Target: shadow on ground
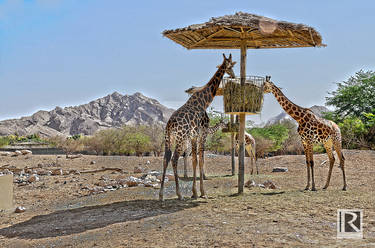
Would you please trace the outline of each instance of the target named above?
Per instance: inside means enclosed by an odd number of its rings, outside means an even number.
[[[10,238],[17,237],[27,239],[37,239],[50,237],[63,236],[83,232],[94,229],[101,228],[116,223],[120,223],[137,220],[149,217],[172,213],[185,209],[192,208],[198,206],[198,202],[189,201],[167,200],[162,203],[156,200],[135,200],[131,201],[118,202],[110,204],[84,207],[75,209],[58,211],[45,215],[36,216],[26,221],[6,228],[0,229],[0,236],[4,236]]]

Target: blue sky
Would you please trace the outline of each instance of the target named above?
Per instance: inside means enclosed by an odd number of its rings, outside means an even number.
[[[188,50],[163,37],[160,33],[166,29],[172,29],[206,21],[210,18],[227,14],[233,14],[238,11],[247,12],[287,21],[306,24],[313,27],[322,34],[326,48],[308,48],[248,50],[247,73],[253,75],[271,75],[273,82],[283,88],[284,93],[297,104],[308,107],[315,104],[324,105],[327,92],[335,89],[335,82],[343,81],[360,69],[375,70],[375,53],[373,44],[375,39],[374,1],[351,1],[347,0],[315,1],[280,1],[276,0],[262,1],[225,1],[221,0],[209,1],[164,1],[84,0],[1,0],[0,5],[0,120],[30,115],[40,109],[51,110],[57,106],[69,106],[81,104],[117,91],[123,94],[131,94],[139,92],[156,99],[167,106],[177,108],[186,101],[187,96],[183,91],[193,85],[203,85],[209,80],[222,60],[221,54],[232,52],[235,61],[239,61],[239,50]],[[247,118],[263,122],[282,111],[272,95],[265,97],[264,107],[261,115]],[[218,110],[222,110],[222,99],[218,96],[212,105]],[[234,70],[239,75],[239,62]]]

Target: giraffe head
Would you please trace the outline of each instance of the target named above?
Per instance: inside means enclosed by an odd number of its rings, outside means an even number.
[[[227,73],[231,78],[235,78],[235,75],[233,71],[233,66],[237,63],[232,61],[232,57],[231,53],[227,59],[224,53],[223,55],[224,59],[224,60],[222,64],[216,67],[220,69],[220,68],[224,69],[224,73]],[[208,85],[207,83],[206,85],[199,87],[194,86],[184,91],[190,95],[201,91],[205,89]]]
[[[273,89],[275,86],[271,81],[265,81],[264,85],[263,86],[263,91],[265,94],[268,93],[272,93]]]
[[[231,53],[227,59],[224,53],[223,55],[224,59],[224,60],[221,66],[220,64],[218,67],[219,69],[222,66],[224,66],[225,73],[227,73],[231,78],[235,78],[235,75],[233,71],[233,66],[237,63],[232,61],[232,55]]]

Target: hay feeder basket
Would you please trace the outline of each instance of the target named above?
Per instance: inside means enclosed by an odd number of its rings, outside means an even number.
[[[265,78],[257,76],[247,76],[244,85],[241,85],[240,78],[231,78],[227,77],[223,78],[222,83],[224,106],[224,113],[229,114],[237,115],[242,113],[249,114],[260,114],[263,104],[263,89]],[[225,132],[238,132],[239,128],[238,123],[228,123],[228,126],[221,131]]]

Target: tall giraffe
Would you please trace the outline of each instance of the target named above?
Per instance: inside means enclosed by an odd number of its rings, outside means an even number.
[[[301,138],[305,153],[307,169],[307,185],[305,190],[308,190],[310,186],[310,169],[311,173],[312,191],[316,191],[314,179],[313,143],[323,143],[330,161],[330,165],[327,180],[323,189],[326,189],[329,185],[333,166],[335,160],[332,149],[333,146],[340,161],[340,167],[342,171],[343,179],[343,190],[346,190],[346,181],[344,163],[345,159],[342,152],[341,135],[340,129],[334,122],[321,118],[313,113],[310,109],[301,107],[292,102],[283,94],[279,88],[269,81],[269,76],[264,85],[264,93],[273,93],[273,94],[283,109],[294,119],[299,123],[298,132]]]
[[[245,149],[248,153],[250,158],[251,166],[251,172],[249,173],[253,174],[254,164],[256,165],[256,170],[258,175],[259,174],[258,165],[256,162],[256,144],[255,140],[252,135],[248,133],[245,130]],[[238,133],[236,133],[235,137],[237,149],[239,148],[238,135]]]
[[[205,86],[196,88],[192,90],[193,94],[184,105],[174,112],[167,123],[165,133],[165,149],[163,165],[163,173],[160,191],[159,194],[159,200],[163,202],[164,181],[167,167],[170,160],[172,159],[172,164],[176,186],[176,193],[179,200],[183,199],[179,188],[177,168],[178,159],[183,152],[185,147],[186,141],[191,141],[192,151],[193,177],[193,185],[192,190],[193,194],[192,198],[197,198],[196,181],[197,147],[199,151],[200,185],[201,197],[205,197],[205,193],[203,185],[204,144],[205,142],[204,130],[208,128],[209,120],[206,110],[213,100],[220,83],[225,73],[229,74],[231,77],[235,77],[234,73],[232,68],[236,62],[232,62],[232,58],[231,54],[227,59],[223,53],[224,60],[216,72],[211,79]],[[174,144],[175,148],[173,155],[171,149]]]
[[[186,142],[183,154],[182,156],[184,157],[184,178],[188,178],[187,172],[188,162],[188,158],[191,154],[192,148],[191,150],[191,146],[189,142]],[[214,126],[210,127],[209,127],[203,131],[203,134],[206,138],[208,134],[213,134],[216,132],[220,129],[226,126],[228,124],[223,120],[222,120]],[[203,179],[205,180],[207,179],[203,167]],[[208,115],[207,116],[208,118]]]

